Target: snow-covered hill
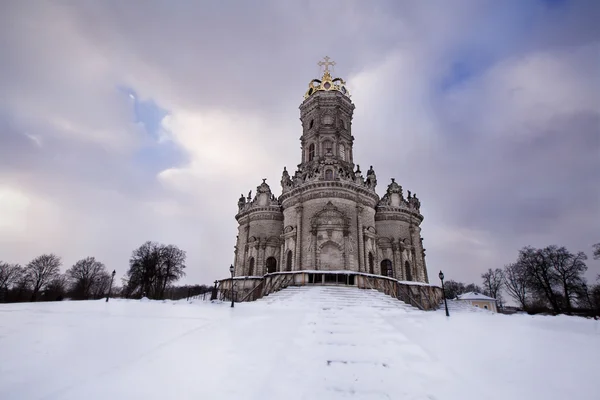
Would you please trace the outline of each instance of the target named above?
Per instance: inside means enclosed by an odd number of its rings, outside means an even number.
[[[599,393],[596,381],[600,363],[600,322],[580,318],[515,315],[508,316],[455,308],[448,320],[442,311],[422,312],[378,292],[344,287],[291,287],[254,302],[238,304],[232,310],[227,303],[130,301],[123,300],[0,305],[0,400],[56,399],[262,399],[490,399],[598,399]]]

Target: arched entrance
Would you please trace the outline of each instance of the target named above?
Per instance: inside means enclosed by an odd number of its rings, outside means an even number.
[[[407,281],[412,281],[412,272],[411,270],[409,261],[405,261],[405,276]]]
[[[266,269],[267,273],[272,273],[276,272],[277,262],[275,258],[273,257],[268,257],[266,260]]]
[[[381,269],[381,275],[386,276],[393,277],[393,273],[392,262],[388,259],[384,259],[381,263],[380,265]]]

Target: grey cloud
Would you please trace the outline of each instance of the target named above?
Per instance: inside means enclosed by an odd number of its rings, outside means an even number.
[[[356,158],[363,168],[373,165],[377,169],[380,195],[392,176],[422,199],[425,221],[423,227],[430,271],[442,268],[460,279],[479,281],[479,271],[511,261],[521,245],[565,244],[576,251],[600,239],[593,216],[598,214],[598,114],[587,111],[560,115],[543,125],[536,125],[533,139],[520,143],[510,135],[493,136],[485,129],[499,112],[479,80],[499,65],[538,52],[561,53],[598,41],[596,2],[574,2],[563,11],[532,3],[528,8],[532,20],[514,19],[523,2],[456,1],[452,9],[428,2],[236,2],[201,2],[127,1],[38,3],[35,8],[11,1],[2,3],[0,51],[9,56],[0,60],[0,122],[5,127],[0,134],[0,174],[5,182],[24,188],[29,194],[49,197],[63,208],[67,231],[81,231],[77,240],[67,236],[56,239],[69,262],[90,254],[125,269],[131,249],[149,239],[178,244],[189,253],[188,282],[208,282],[223,275],[232,259],[236,230],[235,215],[237,197],[258,185],[265,176],[276,193],[282,166],[292,170],[299,161],[298,107],[309,80],[318,75],[317,61],[326,54],[337,60],[336,72],[348,79],[357,108],[354,126]],[[169,112],[183,110],[246,113],[266,121],[267,128],[253,139],[264,142],[253,163],[234,177],[219,181],[219,171],[188,183],[190,192],[175,191],[158,180],[155,172],[131,161],[134,153],[150,139],[132,122],[132,106],[116,88],[120,86],[132,87],[144,98],[151,98]],[[473,75],[442,94],[438,85],[456,60],[474,64]],[[586,58],[567,73],[591,77],[598,63]],[[24,263],[42,248],[22,245],[9,253]],[[82,130],[75,135],[53,122],[56,117],[71,120]],[[364,76],[384,80],[375,87],[359,87]],[[445,242],[428,239],[453,233],[462,238]],[[41,148],[23,134],[30,131],[41,136]],[[231,146],[247,132],[230,133]],[[189,161],[182,157],[172,167],[184,167]],[[107,133],[89,141],[94,129]],[[435,233],[443,225],[445,233]]]

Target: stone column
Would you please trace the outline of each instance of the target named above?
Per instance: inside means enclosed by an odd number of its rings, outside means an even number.
[[[317,231],[316,229],[311,232],[312,234],[312,239],[313,247],[312,245],[313,259],[313,267],[312,267],[315,271],[317,268],[317,245],[318,247],[317,238]]]
[[[397,252],[397,244],[395,239],[392,239],[392,261],[393,265],[392,266],[392,270],[394,274],[394,278],[398,279],[398,269],[397,271],[398,264],[397,259],[398,261]]]
[[[356,207],[357,213],[356,211],[357,219],[357,245],[358,249],[357,253],[358,257],[358,272],[364,272],[364,268],[363,261],[364,260],[363,251],[364,246],[363,239],[363,228],[361,220],[361,215],[364,208],[357,204]]]
[[[401,280],[406,280],[406,278],[404,266],[405,259],[404,254],[404,245],[401,243],[399,247],[399,252],[400,258],[399,256],[400,264],[400,268],[401,272],[400,277],[401,275]]]
[[[264,275],[266,272],[266,261],[265,257],[266,245],[266,239],[264,239],[264,242],[260,244],[259,256],[260,262],[260,266],[257,272],[260,272],[259,275]]]
[[[344,263],[343,267],[346,271],[350,269],[350,251],[349,253],[350,245],[350,239],[349,232],[345,231],[344,230],[343,237],[343,246],[344,244],[343,253],[343,261]]]
[[[363,260],[364,272],[370,272],[368,271],[369,265],[368,259],[367,244],[368,240],[369,240],[366,235],[363,227],[362,237],[363,235]]]
[[[241,267],[242,265],[241,273],[235,275],[245,275],[248,267],[247,264],[248,261],[249,243],[250,221],[248,216],[248,222],[245,228],[246,232],[246,239],[244,249],[244,259],[242,260]]]
[[[237,273],[238,265],[238,245],[234,246],[234,259],[233,266],[234,264],[234,269]],[[238,241],[239,243],[239,240]]]
[[[299,204],[296,208],[297,214],[297,229],[296,250],[295,254],[296,264],[293,269],[297,271],[301,269],[302,261],[302,228],[303,206]]]
[[[285,239],[283,239],[280,248],[280,259],[278,265],[278,271],[281,272],[285,270]]]

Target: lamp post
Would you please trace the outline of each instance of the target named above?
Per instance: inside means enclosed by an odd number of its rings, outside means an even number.
[[[439,276],[440,279],[442,284],[443,296],[445,307],[446,316],[449,317],[449,313],[448,309],[447,302],[445,294],[444,281],[444,275],[442,271],[440,271]]]
[[[111,275],[111,279],[108,293],[106,299],[106,303],[107,301],[108,303],[111,292],[114,277],[116,273],[116,272],[114,269]]]
[[[234,267],[232,264],[229,269],[231,274],[231,306],[233,309],[234,305],[234,289],[233,291],[234,285]]]

